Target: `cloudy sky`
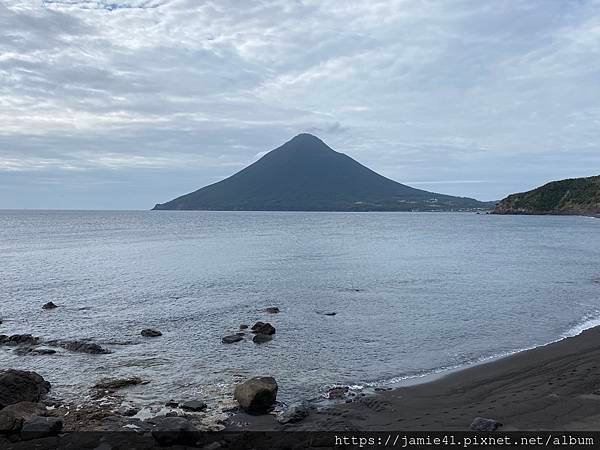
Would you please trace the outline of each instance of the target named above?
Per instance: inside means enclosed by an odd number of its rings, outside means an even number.
[[[600,2],[595,0],[422,0],[243,0],[1,0],[0,9],[0,208],[33,208],[144,209],[226,177],[300,132],[315,133],[333,147],[388,177],[424,189],[491,200],[556,179],[600,174]]]

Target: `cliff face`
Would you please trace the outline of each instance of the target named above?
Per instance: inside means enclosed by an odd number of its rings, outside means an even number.
[[[492,213],[497,214],[549,214],[600,215],[600,176],[570,179],[551,182],[528,192],[513,194],[500,201]]]
[[[419,190],[381,176],[343,153],[336,152],[315,136],[302,133],[239,172],[224,180],[162,204],[157,204],[154,209],[159,210],[244,210],[299,211],[446,211],[472,209],[491,209],[494,205],[469,198],[456,197]]]

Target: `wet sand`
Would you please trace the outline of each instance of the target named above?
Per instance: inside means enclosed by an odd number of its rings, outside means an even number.
[[[239,414],[230,419],[227,427],[231,430],[350,430],[376,431],[397,430],[467,430],[475,417],[491,418],[504,424],[499,430],[600,430],[600,327],[594,327],[574,337],[451,373],[433,381],[383,392],[373,396],[361,397],[351,403],[338,405],[312,413],[300,423],[281,426],[270,416],[255,417]]]

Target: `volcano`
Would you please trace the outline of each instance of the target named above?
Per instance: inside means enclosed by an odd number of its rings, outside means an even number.
[[[303,133],[271,151],[255,162],[228,178],[172,200],[155,206],[153,210],[209,210],[232,211],[451,211],[489,209],[494,205],[470,198],[449,196],[413,188],[382,176],[342,153],[336,152],[314,135]]]

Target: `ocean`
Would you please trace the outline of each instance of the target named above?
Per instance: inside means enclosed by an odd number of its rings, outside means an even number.
[[[168,400],[204,399],[215,412],[230,405],[234,384],[254,375],[273,375],[279,383],[278,399],[285,404],[322,397],[329,387],[341,384],[360,388],[393,387],[408,380],[551,342],[600,323],[600,219],[570,216],[501,216],[467,213],[360,213],[214,212],[0,211],[0,334],[30,333],[45,339],[88,339],[112,350],[109,355],[91,355],[60,351],[54,355],[16,355],[13,347],[0,347],[0,367],[35,370],[51,382],[53,396],[82,403],[90,396],[90,387],[103,377],[139,376],[150,383],[127,390],[128,401],[147,406],[162,405]],[[221,338],[259,320],[271,322],[277,330],[272,341],[258,346],[249,338],[234,344],[221,344]],[[149,339],[139,335],[142,328],[157,328],[164,336]],[[60,306],[52,311],[40,308],[49,300]],[[280,314],[266,314],[265,307],[278,306]]]

